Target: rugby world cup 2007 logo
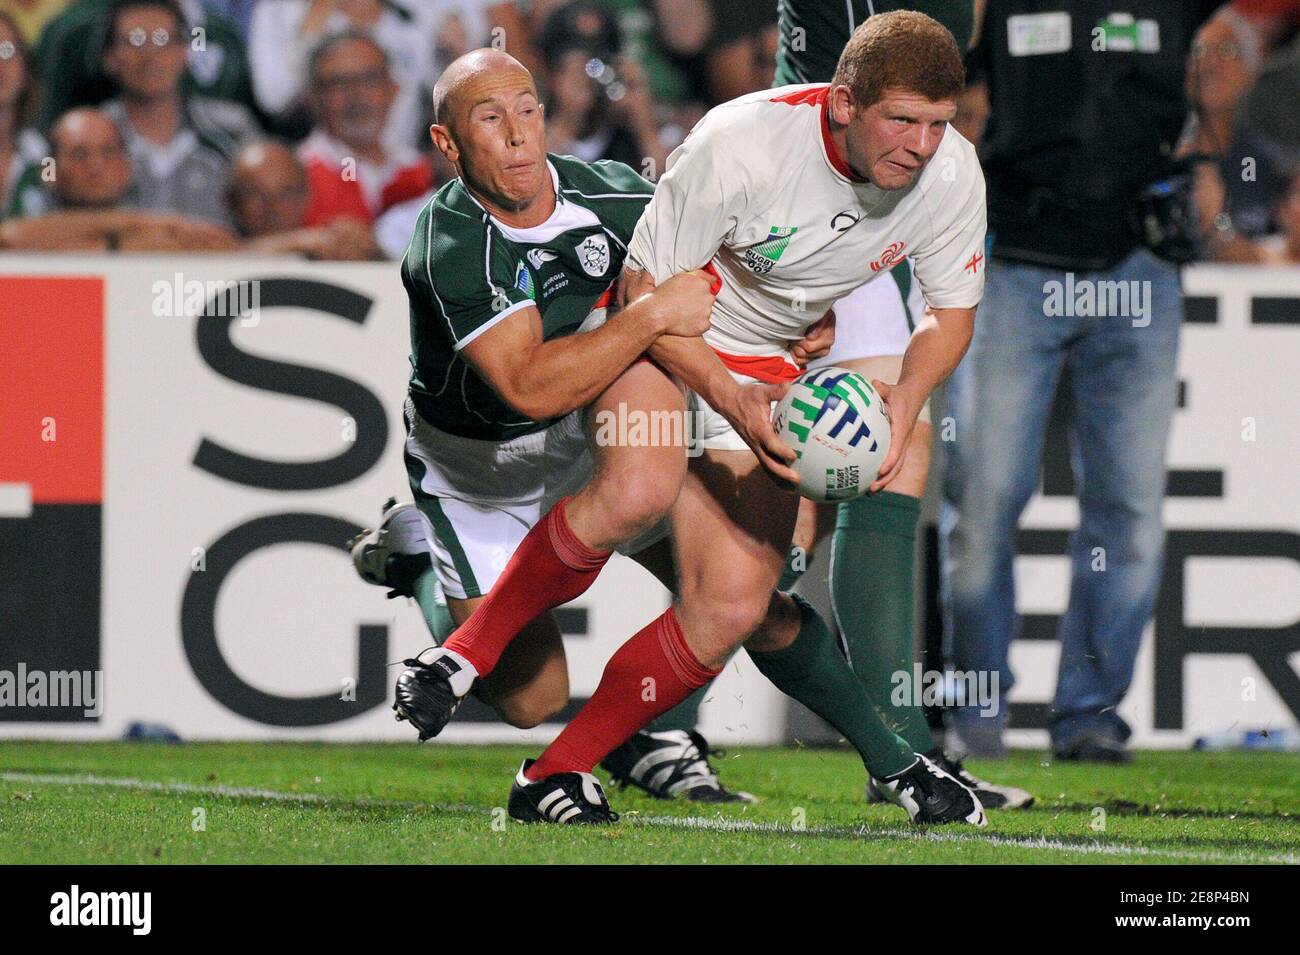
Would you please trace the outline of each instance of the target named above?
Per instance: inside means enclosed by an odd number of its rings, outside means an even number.
[[[769,273],[782,256],[795,233],[798,231],[797,227],[783,227],[771,226],[766,240],[745,250],[744,259],[747,266],[757,274],[763,275]]]

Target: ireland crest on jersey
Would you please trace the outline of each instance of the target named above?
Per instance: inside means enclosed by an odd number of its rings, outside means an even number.
[[[610,265],[610,253],[607,239],[604,234],[596,234],[586,238],[575,247],[579,262],[585,273],[594,278],[599,278],[605,275]]]
[[[746,249],[744,256],[746,265],[757,274],[767,274],[780,259],[793,236],[797,231],[797,227],[788,227],[784,228],[771,226],[767,237],[764,241]]]

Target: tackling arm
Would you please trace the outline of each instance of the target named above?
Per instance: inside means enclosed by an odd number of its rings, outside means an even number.
[[[675,276],[658,289],[639,297],[598,329],[544,342],[541,315],[535,307],[521,309],[463,347],[464,356],[508,404],[534,421],[549,420],[589,404],[662,335],[672,333],[687,342],[707,329],[712,300],[710,276],[698,271]]]

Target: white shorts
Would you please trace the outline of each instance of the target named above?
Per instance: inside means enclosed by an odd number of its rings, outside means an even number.
[[[749,447],[724,416],[714,410],[695,392],[687,391],[687,405],[689,429],[689,444],[693,451],[700,449],[732,451],[749,451]],[[759,382],[759,379],[729,370],[733,379],[742,386]]]
[[[499,442],[460,437],[437,429],[419,416],[408,400],[406,410],[408,432],[404,455],[414,500],[433,528],[433,564],[446,597],[464,599],[488,594],[526,533],[562,498],[580,490],[591,479],[595,468],[583,425],[582,412],[573,412],[542,431]],[[667,536],[667,520],[619,551],[633,554]]]

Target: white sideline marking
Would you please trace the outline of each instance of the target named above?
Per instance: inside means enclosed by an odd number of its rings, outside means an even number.
[[[621,818],[632,825],[731,832],[751,832],[787,835],[854,835],[880,841],[909,841],[955,844],[977,844],[1106,856],[1171,858],[1204,862],[1259,862],[1300,865],[1300,856],[1289,853],[1216,852],[1155,848],[1119,843],[1074,844],[1044,837],[1006,836],[953,831],[877,829],[869,826],[809,827],[798,829],[774,823],[697,817],[650,816],[630,812]],[[94,786],[307,804],[328,804],[386,808],[432,809],[443,812],[481,814],[487,811],[481,806],[443,804],[364,797],[353,797],[218,785],[214,786],[123,777],[104,777],[93,774],[42,774],[6,771],[0,773],[1,781],[33,784]]]
[[[817,827],[813,826],[800,830],[777,824],[738,820],[723,820],[698,817],[663,817],[623,816],[624,821],[639,821],[649,825],[729,831],[750,831],[797,835],[803,832],[814,834],[853,834],[875,840],[908,840],[924,842],[979,844],[1070,852],[1089,855],[1144,856],[1176,858],[1191,861],[1236,862],[1248,861],[1300,865],[1300,856],[1287,853],[1256,854],[1247,852],[1227,853],[1155,848],[1119,843],[1074,844],[1044,837],[1009,836],[958,831],[876,829],[870,826]]]
[[[100,786],[161,792],[209,795],[221,797],[312,804],[339,804],[355,806],[391,808],[430,808],[445,812],[479,813],[483,811],[481,807],[468,805],[432,804],[420,802],[283,791],[221,785],[202,785],[176,781],[168,782],[130,778],[101,777],[95,774],[40,774],[20,772],[0,772],[0,781],[34,784]]]

